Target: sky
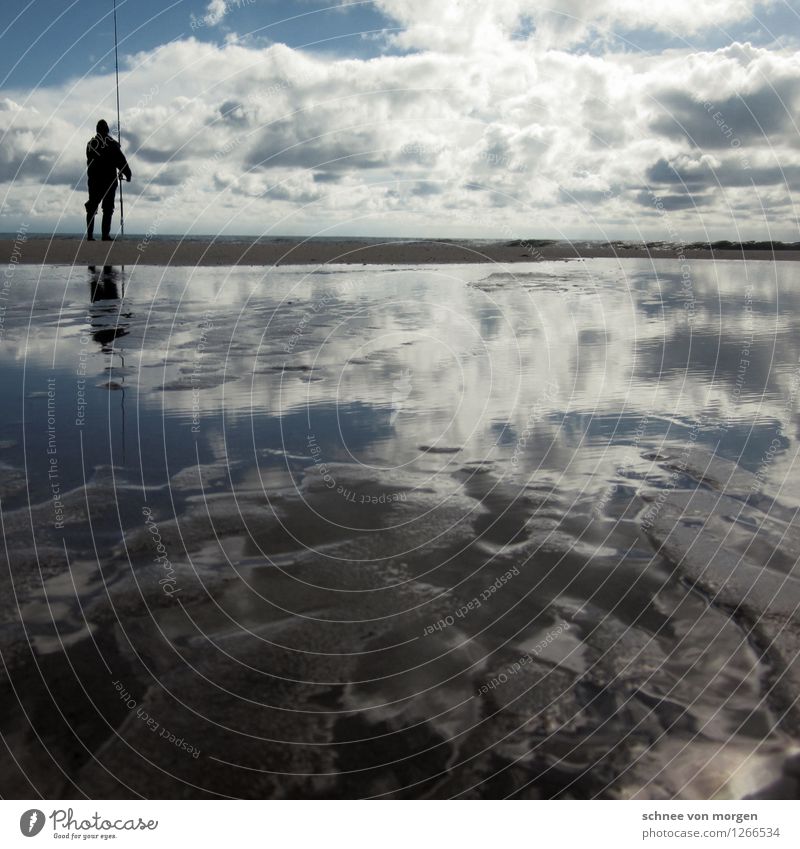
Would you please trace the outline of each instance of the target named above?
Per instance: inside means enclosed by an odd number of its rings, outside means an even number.
[[[800,187],[800,0],[379,0],[352,3],[264,0],[117,0],[122,140],[135,179],[124,187],[126,234],[333,235],[494,238],[641,239],[681,242],[729,239],[800,240],[794,194]],[[85,146],[102,116],[116,129],[113,0],[3,0],[0,53],[0,232],[80,232],[86,195]]]

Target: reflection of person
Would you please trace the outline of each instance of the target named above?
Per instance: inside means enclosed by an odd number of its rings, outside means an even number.
[[[102,304],[97,302],[108,301],[119,301],[120,297],[118,285],[120,274],[118,270],[111,266],[103,266],[101,271],[91,264],[88,268],[90,275],[90,301],[94,306],[90,309],[91,318],[92,338],[99,344],[105,353],[112,353],[114,340],[128,334],[129,322],[122,320],[130,317],[130,313],[121,312],[122,304]]]
[[[94,265],[89,265],[88,268],[90,276],[90,300],[92,303],[103,300],[115,300],[119,299],[119,292],[118,285],[119,273],[113,266],[107,265],[103,266],[101,271]]]
[[[88,142],[86,150],[89,200],[85,205],[86,213],[86,240],[93,240],[94,220],[98,207],[102,205],[103,214],[101,227],[103,240],[111,241],[110,231],[119,171],[126,181],[131,181],[131,171],[118,143],[110,136],[107,122],[101,119],[96,126],[97,134]]]

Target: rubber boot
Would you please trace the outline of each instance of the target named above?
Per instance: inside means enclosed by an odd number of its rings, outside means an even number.
[[[113,216],[113,210],[109,211],[103,210],[101,230],[102,232],[102,240],[107,241],[111,241],[113,240],[110,235],[112,216]]]
[[[93,233],[94,229],[94,224],[95,214],[87,212],[86,217],[86,241],[94,241]]]

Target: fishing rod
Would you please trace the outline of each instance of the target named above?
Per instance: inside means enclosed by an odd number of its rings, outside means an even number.
[[[119,86],[118,45],[117,34],[116,0],[113,0],[114,37],[115,49],[116,94],[117,123],[118,135],[118,142],[121,150],[121,134],[120,111]],[[118,180],[119,186],[120,208],[120,227],[121,235],[124,236],[124,211],[123,188],[123,180]]]

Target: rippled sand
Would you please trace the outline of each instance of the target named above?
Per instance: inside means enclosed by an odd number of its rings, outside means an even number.
[[[2,683],[0,793],[7,797],[403,797],[732,798],[796,794],[800,627],[797,430],[799,268],[795,263],[701,263],[688,281],[677,262],[593,260],[516,266],[224,269],[18,268],[0,343],[6,415],[0,428],[4,554],[0,616]]]

